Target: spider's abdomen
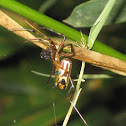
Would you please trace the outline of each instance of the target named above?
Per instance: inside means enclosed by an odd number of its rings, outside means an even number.
[[[72,65],[71,61],[67,58],[63,58],[65,59],[61,60],[60,64],[60,68],[56,68],[55,73],[55,86],[56,86],[60,89],[62,90],[67,88],[69,81],[69,79],[71,71]]]

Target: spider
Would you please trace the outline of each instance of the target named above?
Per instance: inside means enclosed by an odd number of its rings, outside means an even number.
[[[58,48],[58,50],[56,47],[54,43],[54,40],[46,36],[44,36],[45,39],[49,41],[51,45],[50,46],[50,55],[52,59],[54,67],[55,67],[55,86],[62,90],[66,89],[68,86],[69,81],[71,82],[71,86],[69,91],[68,93],[69,95],[69,92],[73,89],[74,91],[74,86],[73,82],[71,78],[71,74],[72,64],[71,60],[67,58],[65,58],[60,61],[60,57],[63,56],[72,56],[73,54],[73,50],[69,53],[60,54],[61,50],[66,46],[70,44],[65,45],[64,43],[65,41],[65,37],[64,35],[52,30],[48,28],[43,27],[43,28],[55,33],[63,37],[63,39],[61,43]],[[42,57],[48,58],[49,56],[47,55],[49,51],[49,48],[47,48],[46,53],[42,53],[44,52],[40,53],[42,54]],[[71,48],[72,50],[72,45]],[[44,54],[46,55],[43,55]],[[51,78],[51,75],[50,76]]]
[[[33,28],[34,29],[25,29],[27,28],[21,29],[13,29],[16,30],[27,30],[31,32],[33,32],[44,38],[44,40],[40,38],[36,40],[42,41],[49,46],[46,50],[41,49],[43,50],[40,55],[42,59],[43,58],[48,59],[51,57],[54,67],[55,75],[55,86],[62,90],[66,89],[68,86],[69,81],[71,82],[71,86],[69,91],[68,93],[69,95],[69,92],[73,89],[74,92],[74,86],[73,82],[71,78],[71,74],[72,64],[71,60],[69,58],[65,58],[60,61],[60,57],[63,56],[71,56],[73,55],[72,44],[71,47],[71,52],[69,53],[65,53],[61,55],[60,53],[62,49],[66,46],[71,45],[69,44],[64,45],[66,44],[64,44],[65,40],[65,36],[62,34],[52,30],[48,28],[42,27],[44,29],[48,30],[57,34],[63,37],[63,39],[58,48],[56,48],[55,41],[51,38],[48,37],[44,34],[34,27],[29,23],[26,20],[26,22],[29,26]],[[49,78],[50,80],[50,78],[52,74],[51,74]]]

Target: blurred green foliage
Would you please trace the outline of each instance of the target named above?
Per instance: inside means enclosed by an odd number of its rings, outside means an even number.
[[[107,3],[109,1],[107,0],[97,0],[90,2],[86,2],[77,6],[73,11],[69,17],[65,20],[63,21],[75,27],[91,27],[99,16],[103,10],[103,9]],[[126,17],[125,15],[126,11],[125,7],[126,9],[126,1],[124,0],[118,0],[120,1],[116,1],[112,9],[112,10],[109,15],[106,22],[105,21],[105,25],[109,25],[113,23],[121,23],[126,21]]]
[[[45,126],[62,125],[62,122],[68,110],[70,104],[69,99],[66,95],[69,89],[62,91],[54,87],[54,79],[51,79],[47,85],[48,78],[37,75],[31,72],[32,70],[37,71],[43,73],[50,74],[52,70],[52,60],[47,60],[41,59],[40,56],[41,49],[21,38],[15,35],[2,27],[0,27],[0,125],[3,126],[36,126]],[[87,64],[85,69],[87,74],[94,73],[103,73],[111,75],[114,78],[108,79],[87,79],[85,83],[82,83],[82,89],[81,95],[77,104],[78,109],[85,119],[90,126],[113,126],[126,126],[126,104],[125,100],[126,94],[126,78],[117,75],[108,71],[105,71],[99,68],[94,67],[89,64]],[[98,39],[106,44],[119,51],[125,54],[125,49],[126,45],[125,41],[126,23],[121,24],[111,25],[104,27]],[[57,1],[45,11],[45,14],[60,21],[68,17],[74,8],[74,7],[83,2],[80,0],[65,0]],[[68,126],[80,126],[84,125],[82,121],[78,115],[75,110],[74,110],[70,119]],[[32,0],[27,1],[23,0],[17,0],[20,2],[34,9],[39,10],[41,5],[45,1],[40,0],[36,1]],[[80,68],[81,62],[72,59],[73,66],[72,73],[72,78],[77,78]],[[26,25],[22,18],[8,11],[8,15],[15,18],[15,20],[21,23],[25,28]],[[81,31],[88,34],[89,28],[82,28]],[[76,85],[76,82],[73,83]],[[45,33],[48,34],[48,32]],[[52,105],[55,104],[55,106]]]

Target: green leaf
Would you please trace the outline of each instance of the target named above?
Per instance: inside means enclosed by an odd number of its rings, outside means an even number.
[[[89,35],[87,46],[89,47],[90,50],[92,48],[96,39],[104,24],[113,6],[116,0],[109,0],[104,9],[100,15],[91,28]]]
[[[63,21],[66,23],[74,27],[91,27],[94,23],[104,8],[106,4],[109,1],[107,0],[92,0],[88,2],[86,2],[84,3],[79,5],[76,7],[75,8],[70,16],[65,20]],[[108,25],[114,22],[115,23],[121,23],[126,21],[126,1],[124,0],[117,0],[114,5],[112,10],[105,24],[106,25]]]
[[[75,44],[77,41],[81,41],[81,33],[74,29],[65,25],[64,24],[57,21],[49,17],[34,10],[16,1],[12,0],[0,0],[0,6],[1,6],[8,9],[21,15],[41,25],[45,27],[47,27],[56,31],[60,33],[65,35],[68,38],[72,40],[74,40]],[[114,57],[119,58],[117,59],[125,60],[126,62],[126,56],[104,44],[100,43],[101,42],[96,41],[92,49],[93,50],[98,52],[104,54]],[[83,34],[84,37],[87,42],[87,37],[88,36]]]

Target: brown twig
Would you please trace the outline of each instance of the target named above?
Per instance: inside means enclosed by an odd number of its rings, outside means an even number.
[[[44,49],[46,49],[46,47],[43,43],[38,41],[34,41],[36,39],[37,40],[37,37],[36,37],[32,34],[29,32],[25,30],[26,31],[21,31],[13,30],[13,29],[19,28],[17,29],[24,28],[16,22],[11,18],[5,14],[5,13],[0,10],[0,17],[1,15],[0,21],[0,25],[1,25],[7,29],[10,30],[12,30],[13,34],[14,33],[17,34],[17,35],[22,37],[23,38],[27,40],[29,40],[34,44],[35,44],[40,47]]]
[[[73,47],[74,49],[74,54],[75,54],[72,58],[83,61],[87,62],[99,67],[112,71],[121,75],[122,75],[126,76],[126,62],[113,57],[108,56],[97,52],[85,49],[84,49],[77,47]],[[4,27],[10,30],[11,29],[19,28],[23,28],[23,27],[19,25],[19,24],[9,17],[4,13],[1,10],[0,13],[1,16],[0,20],[0,24]],[[25,39],[29,40],[33,43],[40,47],[41,48],[45,49],[47,48],[42,42],[38,41],[34,41],[34,39],[38,39],[36,37],[29,32],[27,31],[17,31],[13,30],[12,32],[13,32],[19,36],[23,37]]]

